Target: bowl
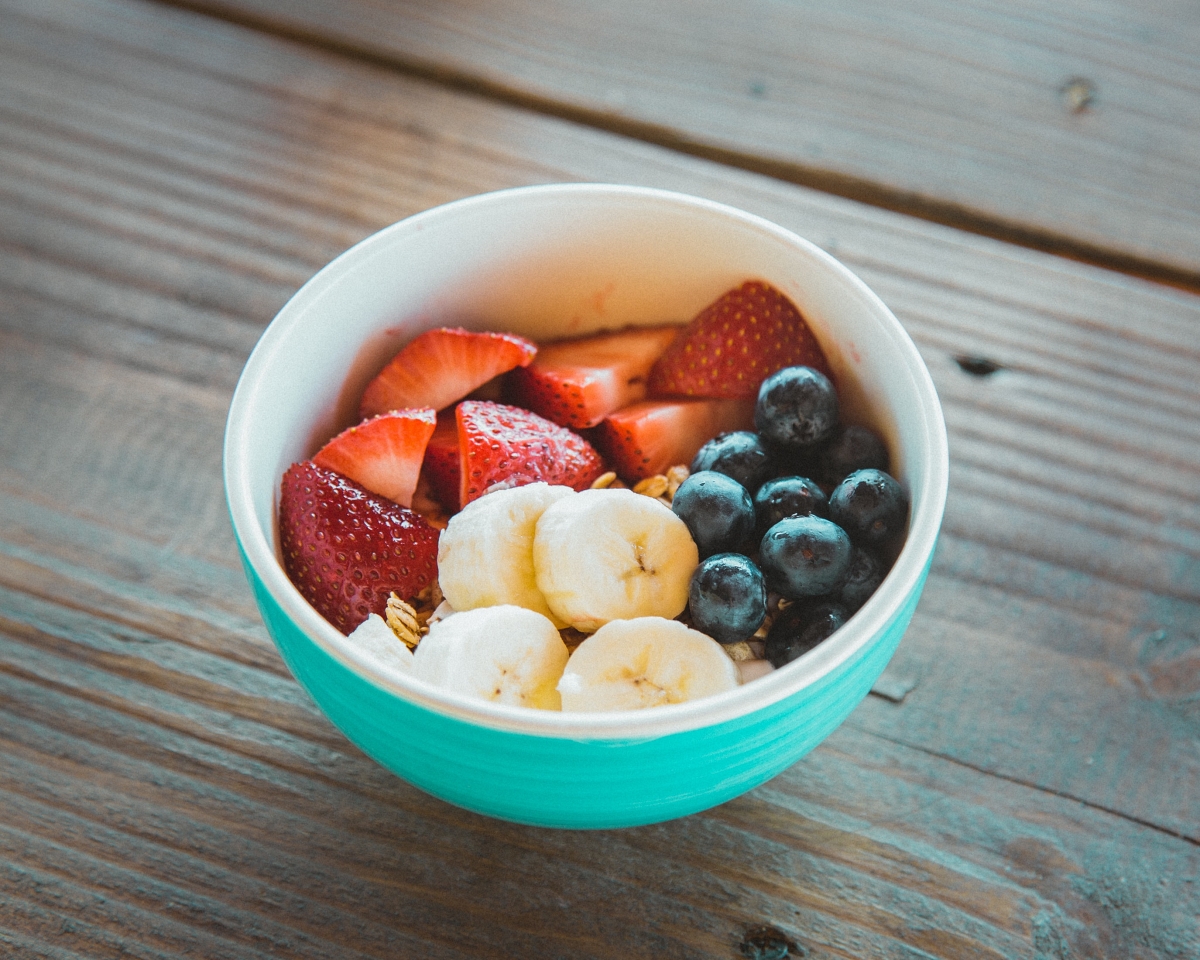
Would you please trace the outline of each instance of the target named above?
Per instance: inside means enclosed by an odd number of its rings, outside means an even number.
[[[691,814],[736,797],[785,770],[830,734],[865,696],[893,653],[915,610],[934,551],[947,489],[948,465],[944,422],[934,386],[914,344],[882,301],[845,266],[794,233],[749,213],[699,198],[653,189],[598,184],[563,184],[512,189],[471,197],[420,213],[371,235],[318,272],[278,313],[251,354],[232,399],[223,451],[228,508],[243,564],[265,624],[291,671],[333,723],[374,760],[424,791],[472,811],[522,823],[565,828],[607,828],[652,823]],[[896,563],[876,592],[839,632],[791,664],[720,696],[652,709],[609,713],[556,713],[476,701],[376,670],[292,587],[281,564],[275,512],[282,473],[353,421],[361,389],[401,346],[424,329],[445,325],[513,331],[538,340],[639,324],[685,322],[724,291],[752,277],[774,284],[799,305],[832,362],[846,419],[873,425],[890,444],[893,469],[911,497],[909,529]]]

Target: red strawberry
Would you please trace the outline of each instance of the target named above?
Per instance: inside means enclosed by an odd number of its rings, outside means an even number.
[[[413,511],[367,491],[349,479],[306,460],[292,465],[282,479],[279,512],[280,545],[286,573],[303,596],[334,626],[347,635],[373,612],[384,616],[387,598],[392,591],[409,600],[437,577],[436,559],[439,533]]]
[[[742,429],[752,429],[754,400],[683,400],[679,401],[642,401],[611,414],[595,430],[594,439],[610,468],[630,483],[662,472],[674,465],[689,465],[701,446],[719,433]]]
[[[456,409],[460,455],[460,501],[463,506],[482,495],[493,485],[517,486],[540,481],[585,489],[604,471],[603,463],[591,444],[577,434],[522,408],[485,401],[463,401]]]
[[[432,407],[383,414],[349,428],[330,440],[312,459],[317,465],[343,474],[370,491],[407,507],[411,505],[427,443],[434,431],[436,415]]]
[[[787,366],[810,366],[832,377],[825,355],[797,308],[777,289],[761,281],[749,281],[721,296],[694,318],[658,360],[650,374],[649,391],[652,397],[684,396],[714,398],[756,398],[760,383],[769,375]]]
[[[442,328],[428,331],[418,336],[399,352],[365,389],[360,408],[360,417],[365,418],[396,409],[430,407],[436,410],[444,409],[495,377],[516,367],[529,364],[537,352],[536,344],[512,334],[467,331],[463,329]]]
[[[445,509],[452,514],[460,509],[460,459],[457,420],[454,411],[444,411],[438,416],[436,427],[425,451],[422,473],[432,494]]]
[[[509,377],[513,401],[563,426],[582,428],[595,426],[609,413],[645,398],[647,377],[654,363],[681,330],[679,326],[632,329],[541,346],[535,360],[529,366],[512,371]]]

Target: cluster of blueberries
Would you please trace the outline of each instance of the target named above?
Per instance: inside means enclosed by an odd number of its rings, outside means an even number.
[[[866,427],[839,425],[837,393],[829,378],[809,367],[788,367],[768,377],[761,386],[755,411],[755,430],[721,434],[701,448],[673,499],[673,511],[687,524],[702,557],[690,583],[689,612],[693,626],[725,644],[750,639],[767,618],[769,591],[789,601],[774,619],[765,641],[766,657],[776,668],[804,654],[840,627],[874,592],[886,573],[907,522],[908,498],[900,484],[888,473],[888,452],[882,440]]]

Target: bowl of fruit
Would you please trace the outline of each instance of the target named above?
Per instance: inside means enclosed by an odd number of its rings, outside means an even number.
[[[223,450],[227,501],[243,564],[266,626],[293,674],[335,725],[370,757],[429,794],[480,813],[529,824],[573,828],[627,827],[691,814],[742,794],[793,764],[845,720],[884,669],[915,611],[938,537],[948,478],[946,431],[934,386],[913,343],[883,302],[844,266],[803,238],[759,217],[696,197],[622,185],[568,184],[513,189],[460,200],[413,216],[360,242],[316,274],[275,316],[246,364],[231,405]]]

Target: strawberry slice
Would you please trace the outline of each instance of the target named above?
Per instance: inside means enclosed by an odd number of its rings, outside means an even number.
[[[343,474],[371,492],[388,498],[406,507],[411,505],[427,443],[434,432],[436,415],[432,407],[382,414],[345,430],[327,443],[312,459],[317,465]]]
[[[662,472],[674,465],[689,465],[702,445],[721,432],[752,428],[755,400],[703,400],[651,401],[631,405],[608,416],[595,430],[594,440],[609,467],[630,483]]]
[[[649,373],[654,363],[681,330],[679,326],[632,329],[543,345],[531,365],[513,371],[508,377],[513,401],[563,426],[582,428],[595,426],[609,413],[645,398]]]
[[[441,328],[428,331],[418,336],[399,352],[367,386],[360,405],[360,417],[365,418],[396,409],[430,407],[440,411],[461,399],[496,376],[531,362],[537,351],[536,344],[514,334],[469,331],[459,328]]]
[[[601,458],[588,441],[572,431],[522,408],[492,402],[468,400],[459,404],[456,410],[460,455],[460,501],[463,506],[482,495],[495,485],[518,486],[539,481],[570,486],[577,490],[585,489],[605,470]]]
[[[423,476],[433,497],[451,514],[460,510],[461,476],[457,419],[454,411],[443,411],[437,418],[437,424],[425,450],[424,461],[421,468]]]
[[[657,361],[649,377],[649,395],[653,397],[755,398],[762,380],[778,370],[790,366],[810,366],[833,378],[826,358],[811,330],[795,306],[777,289],[761,281],[749,281],[725,293],[694,318]]]
[[[373,612],[384,616],[388,596],[392,591],[409,600],[437,577],[436,559],[439,533],[409,509],[370,492],[344,476],[308,461],[292,464],[282,479],[279,512],[280,547],[287,576],[311,605],[334,626],[347,635]]]

